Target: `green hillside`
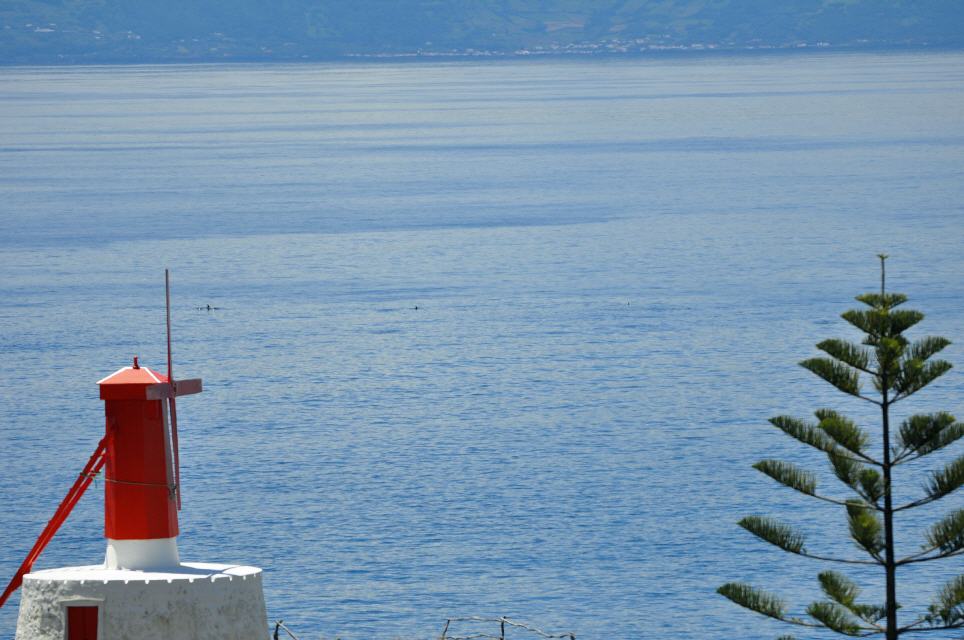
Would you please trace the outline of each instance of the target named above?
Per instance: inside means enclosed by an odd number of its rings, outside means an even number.
[[[964,3],[960,0],[371,0],[338,1],[322,0],[6,0],[0,4],[0,62],[9,63],[172,61],[238,59],[314,59],[358,55],[481,53],[498,55],[549,52],[629,52],[670,47],[748,48],[753,47],[927,45],[949,47],[964,46]]]

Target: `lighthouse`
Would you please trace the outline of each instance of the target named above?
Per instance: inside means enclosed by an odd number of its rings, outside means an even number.
[[[97,382],[105,411],[105,433],[95,452],[0,599],[0,607],[18,586],[22,592],[15,640],[265,640],[268,636],[261,570],[253,566],[181,561],[178,549],[178,513],[181,498],[175,398],[202,392],[201,379],[177,380],[140,364],[136,358],[129,364]],[[31,571],[33,563],[89,485],[96,475],[103,475],[105,555],[101,564]]]

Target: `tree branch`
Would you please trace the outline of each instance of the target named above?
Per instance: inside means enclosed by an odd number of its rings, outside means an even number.
[[[892,467],[906,462],[911,462],[920,458],[924,456],[921,454],[913,455],[917,450],[906,449],[896,456],[892,462]]]
[[[883,561],[876,556],[871,556],[876,559],[873,561],[846,559],[835,558],[818,555],[803,551],[798,551],[797,555],[817,560],[834,562],[844,564],[851,564],[877,566],[883,566]]]
[[[882,402],[875,400],[871,397],[860,394],[858,394],[854,397],[867,401],[878,406],[882,406]]]
[[[869,464],[877,466],[882,468],[884,464],[867,455],[860,453],[862,454],[857,454],[863,461]]]
[[[808,622],[798,617],[787,617],[779,620],[785,623],[809,628],[834,630],[824,624]],[[866,632],[857,634],[851,637],[869,637],[883,632],[884,630],[872,627],[860,626],[860,630]]]
[[[920,499],[900,506],[900,507],[893,508],[892,512],[897,512],[925,505],[930,503],[935,502],[940,499],[932,496],[927,496]]]
[[[918,618],[917,620],[910,624],[903,627],[899,628],[899,632],[905,632],[914,630],[914,628],[919,626],[928,622],[927,618]]]
[[[902,633],[907,632],[920,633],[927,632],[959,629],[964,628],[964,622],[955,623],[955,624],[937,627],[921,627],[915,628],[915,626],[925,621],[923,620],[919,620],[914,623],[906,627],[902,627],[898,630]]]
[[[831,498],[823,496],[814,493],[812,494],[803,494],[835,505],[847,507],[847,503],[844,501]],[[869,506],[878,511],[883,511],[883,509],[877,505],[868,503],[868,507]]]
[[[899,566],[903,565],[937,560],[964,555],[964,549],[928,557],[918,557],[920,556],[934,551],[938,547],[936,547],[908,557],[895,563]]]
[[[945,558],[952,558],[958,556],[964,555],[964,549],[959,549],[956,551],[952,551],[949,553],[941,553],[935,556],[931,556],[926,558],[919,558],[920,554],[915,554],[904,559],[897,563],[899,565],[910,564],[914,564],[918,562],[929,562],[932,560],[942,560]],[[923,553],[929,553],[935,549],[929,549]]]

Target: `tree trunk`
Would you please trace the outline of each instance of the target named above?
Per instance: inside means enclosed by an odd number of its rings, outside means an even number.
[[[884,517],[885,543],[886,601],[887,627],[886,640],[898,640],[896,585],[896,571],[893,526],[893,514],[891,488],[891,466],[889,428],[889,401],[887,387],[886,374],[883,378],[882,428],[883,436]]]

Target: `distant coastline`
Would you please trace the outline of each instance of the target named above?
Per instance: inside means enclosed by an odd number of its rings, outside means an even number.
[[[186,56],[142,55],[136,56],[86,55],[27,56],[10,59],[0,58],[0,67],[91,66],[114,66],[200,64],[273,64],[379,62],[393,63],[420,62],[493,61],[623,59],[657,59],[695,57],[848,53],[951,52],[964,51],[964,44],[894,43],[862,43],[856,44],[801,43],[790,45],[725,46],[721,45],[673,45],[628,49],[601,47],[591,48],[578,46],[554,48],[539,48],[508,51],[496,50],[479,50],[368,52],[321,55],[302,54],[288,57],[278,56],[233,54],[201,56]]]
[[[287,0],[270,4],[260,0],[197,0],[163,3],[140,0],[103,0],[93,3],[58,0],[21,0],[0,7],[0,64],[39,65],[334,61],[357,59],[373,60],[498,59],[545,57],[645,56],[683,53],[809,50],[964,49],[964,4],[948,0],[914,3],[897,0],[725,0],[641,0],[637,2],[552,0],[536,3],[509,3],[492,0],[412,0],[335,2],[331,0]]]

